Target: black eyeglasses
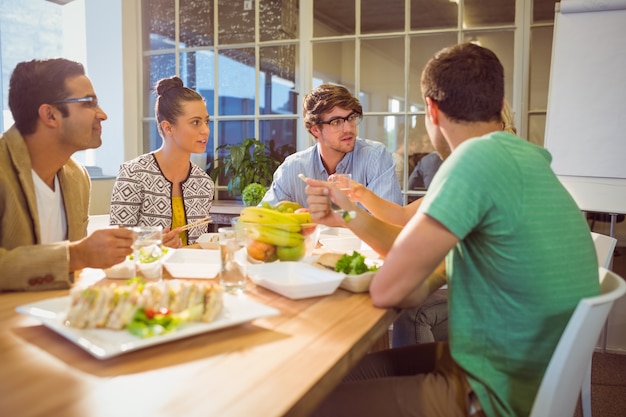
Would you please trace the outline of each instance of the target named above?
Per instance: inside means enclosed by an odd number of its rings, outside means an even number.
[[[336,117],[331,119],[327,121],[321,121],[317,124],[325,124],[330,126],[334,130],[339,130],[343,128],[346,122],[353,126],[358,125],[361,121],[363,117],[361,113],[355,112],[351,112],[348,116],[344,117]]]
[[[71,98],[53,101],[49,104],[58,104],[75,103],[79,102],[88,103],[88,107],[98,107],[98,101],[96,97],[94,96],[88,96],[84,97],[76,98]]]

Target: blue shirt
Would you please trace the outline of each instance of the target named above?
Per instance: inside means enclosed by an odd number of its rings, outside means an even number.
[[[399,183],[395,171],[395,163],[391,154],[382,143],[365,139],[357,138],[353,152],[346,154],[337,166],[336,173],[352,173],[352,179],[362,184],[380,197],[398,204],[402,204],[402,196]],[[306,185],[297,175],[301,173],[310,178],[327,181],[329,175],[322,162],[317,143],[308,149],[295,153],[287,157],[274,173],[273,181],[262,201],[274,205],[280,201],[285,200],[296,202],[306,208],[307,205],[305,189]]]

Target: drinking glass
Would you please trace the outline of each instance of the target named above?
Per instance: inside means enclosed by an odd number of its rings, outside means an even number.
[[[351,190],[351,174],[349,173],[338,173],[333,175],[333,183],[335,183],[339,189],[348,194]]]
[[[162,260],[163,256],[162,239],[162,227],[158,226],[138,226],[132,228],[135,234],[133,245],[133,255],[135,267],[135,276],[140,277],[146,280],[162,280]]]
[[[220,283],[224,290],[231,293],[241,293],[245,290],[246,280],[246,258],[238,259],[246,243],[246,234],[245,227],[240,225],[236,227],[222,227],[218,229],[220,250],[221,258]]]

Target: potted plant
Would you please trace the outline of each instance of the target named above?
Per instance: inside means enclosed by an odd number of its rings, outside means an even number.
[[[217,159],[217,165],[209,172],[214,181],[221,175],[228,180],[227,187],[230,194],[234,196],[240,196],[245,188],[250,184],[257,183],[266,188],[271,184],[274,172],[287,155],[295,150],[293,146],[287,145],[278,149],[274,149],[274,140],[270,141],[269,149],[259,140],[255,138],[246,138],[241,143],[232,145],[225,144],[218,147],[216,151],[224,150],[228,152],[222,157]]]

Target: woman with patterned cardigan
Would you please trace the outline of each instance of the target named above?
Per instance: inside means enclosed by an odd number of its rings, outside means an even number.
[[[189,160],[192,153],[204,153],[210,132],[209,117],[203,97],[195,91],[184,86],[182,80],[177,76],[157,81],[156,88],[157,97],[155,108],[158,130],[163,140],[161,147],[156,151],[142,155],[121,165],[112,193],[110,213],[110,224],[124,226],[154,225],[164,227],[163,245],[175,248],[194,243],[201,234],[207,232],[208,225],[198,226],[185,231],[178,229],[186,224],[206,217],[209,213],[214,195],[214,183],[206,171]]]

